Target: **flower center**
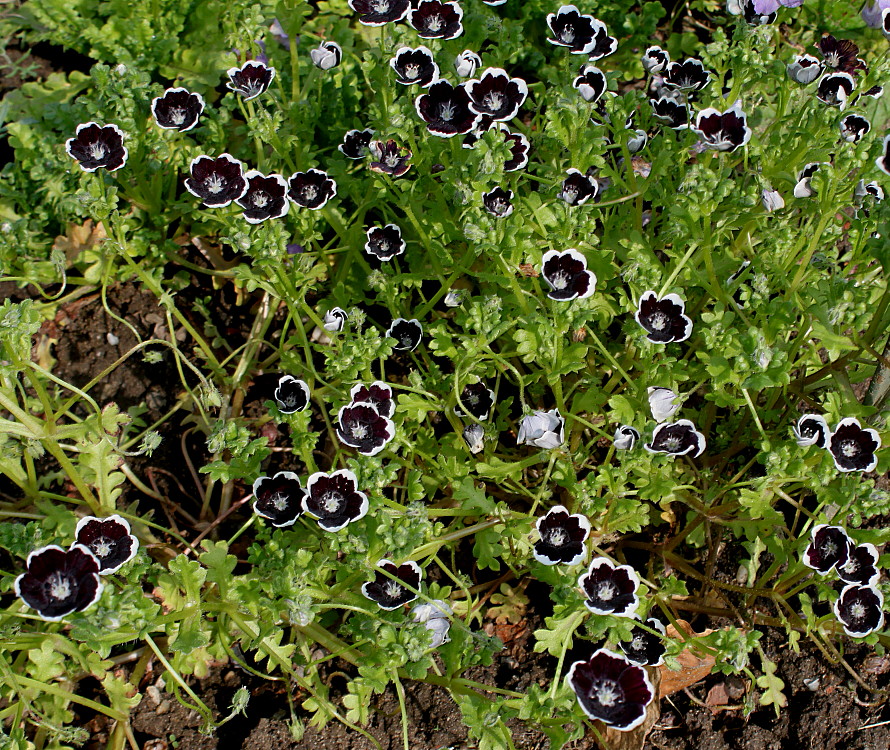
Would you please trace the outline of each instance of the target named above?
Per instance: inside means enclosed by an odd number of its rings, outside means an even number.
[[[682,447],[682,443],[681,439],[675,436],[670,436],[662,442],[665,449],[669,452],[674,452],[678,451]]]
[[[551,530],[548,541],[551,546],[558,547],[562,547],[568,540],[568,536],[563,529],[556,528]]]
[[[176,125],[181,125],[185,122],[186,118],[186,111],[182,108],[174,108],[170,110],[169,114],[171,122]]]
[[[594,698],[601,706],[608,707],[613,706],[621,700],[623,696],[623,692],[616,681],[608,679],[603,679],[593,688]]]
[[[573,43],[575,37],[575,33],[574,28],[570,26],[565,26],[559,35],[559,39],[564,43],[569,45]]]
[[[864,604],[858,602],[853,604],[850,608],[850,614],[853,619],[857,620],[865,618],[867,614],[867,610]]]
[[[331,491],[324,494],[321,504],[322,508],[327,512],[332,514],[338,512],[343,502],[343,495],[336,491]]]
[[[504,101],[504,95],[498,92],[491,92],[484,97],[483,102],[486,108],[493,111],[498,111],[503,107]]]
[[[397,599],[403,593],[403,587],[398,583],[394,581],[388,581],[384,586],[384,591],[386,596],[391,599]]]
[[[550,280],[555,290],[563,291],[569,286],[569,278],[565,271],[558,271]]]
[[[451,120],[454,116],[456,108],[452,102],[447,102],[440,104],[439,111],[440,115],[440,119],[447,122]]]
[[[101,144],[97,142],[90,144],[89,149],[91,157],[95,160],[99,160],[105,157],[106,152],[105,147]]]
[[[570,204],[574,204],[578,198],[579,192],[577,188],[573,186],[563,188],[563,196],[566,202]]]
[[[837,52],[831,52],[833,53],[828,53],[825,57],[826,64],[833,68],[839,67],[841,61],[840,56]]]
[[[668,316],[661,312],[657,312],[650,316],[648,321],[651,328],[657,331],[661,331],[667,328],[668,322]]]
[[[302,193],[303,197],[306,202],[310,202],[316,200],[319,192],[317,187],[313,185],[308,185],[303,187]]]
[[[420,69],[419,65],[415,64],[408,64],[405,68],[405,78],[411,80],[417,79],[419,75]]]
[[[210,194],[219,194],[225,187],[225,179],[217,173],[213,173],[207,177],[204,182],[205,187]]]
[[[102,558],[108,557],[112,551],[112,544],[110,540],[105,537],[101,537],[91,546],[91,550],[97,557]]]
[[[270,201],[270,197],[266,192],[262,191],[256,191],[251,197],[251,201],[255,208],[263,208],[267,206]]]
[[[253,80],[249,80],[241,86],[243,92],[249,97],[254,97],[262,93],[263,87],[261,82]]]
[[[71,596],[71,582],[67,577],[60,573],[54,573],[49,580],[48,587],[49,595],[53,598],[59,600],[64,600]]]
[[[637,634],[631,641],[630,648],[635,651],[640,651],[645,649],[646,645],[646,641],[645,637],[641,634]]]
[[[377,243],[378,251],[383,254],[388,254],[390,248],[390,244],[387,239],[382,239]]]
[[[388,12],[390,7],[390,3],[386,0],[373,0],[371,3],[371,7],[374,12],[380,14],[384,14]]]
[[[269,501],[276,511],[282,512],[287,509],[288,503],[288,498],[286,494],[282,492],[276,492],[270,497]]]
[[[614,584],[608,580],[604,582],[600,583],[597,589],[597,596],[602,601],[608,601],[614,598],[618,592]]]
[[[829,539],[822,546],[822,551],[825,556],[832,557],[836,555],[838,548],[835,542]]]
[[[414,343],[410,335],[405,334],[400,339],[401,343],[404,348],[408,349],[412,348]]]
[[[352,432],[353,438],[357,440],[361,440],[365,439],[368,435],[368,429],[367,425],[363,424],[357,424],[353,427]]]
[[[841,452],[845,457],[850,458],[857,456],[860,452],[860,447],[855,442],[847,440],[841,442],[840,447]]]
[[[505,200],[498,198],[492,202],[492,209],[497,213],[501,213],[505,212],[509,208]]]
[[[385,156],[383,162],[390,168],[394,168],[398,166],[400,161],[398,154],[392,153]]]
[[[440,14],[435,14],[427,17],[425,24],[426,30],[431,33],[438,33],[445,25],[445,21]]]

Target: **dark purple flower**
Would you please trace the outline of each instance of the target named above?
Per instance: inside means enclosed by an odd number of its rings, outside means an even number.
[[[422,326],[418,320],[414,319],[407,320],[402,318],[397,318],[391,324],[386,333],[387,336],[396,340],[396,343],[393,348],[397,350],[406,351],[413,351],[419,344],[422,338]]]
[[[824,60],[826,66],[834,69],[851,73],[861,67],[858,57],[859,53],[858,45],[849,40],[839,40],[830,34],[825,33],[816,45]]]
[[[792,430],[798,445],[804,447],[815,445],[821,448],[826,447],[828,438],[830,431],[826,422],[823,416],[814,414],[805,414],[800,417]]]
[[[646,337],[651,343],[667,343],[680,342],[688,339],[691,334],[693,325],[691,319],[685,315],[685,302],[676,294],[669,294],[659,299],[654,291],[648,290],[641,296],[635,318],[638,324],[647,332]]]
[[[275,69],[257,61],[248,61],[241,66],[228,69],[227,74],[230,80],[226,84],[229,89],[242,95],[245,100],[250,100],[266,92],[275,76]]]
[[[184,182],[186,189],[193,195],[200,198],[205,206],[210,208],[223,207],[242,197],[248,189],[248,184],[243,173],[243,164],[226,152],[215,158],[204,155],[196,157],[190,164],[190,175]]]
[[[875,454],[881,446],[881,441],[877,432],[873,429],[862,427],[857,419],[851,417],[842,419],[828,438],[828,447],[838,471],[847,472],[859,471],[866,472],[872,471],[877,467],[878,460]]]
[[[283,471],[270,476],[260,476],[254,481],[252,489],[254,497],[253,508],[258,515],[266,519],[276,528],[285,528],[293,525],[303,512],[303,499],[305,492],[296,473],[288,471]]]
[[[575,78],[572,85],[576,88],[583,99],[588,102],[595,103],[602,97],[607,88],[607,80],[605,74],[598,68],[592,64],[588,64],[581,67],[580,75]]]
[[[570,514],[564,506],[558,505],[548,511],[547,514],[537,520],[536,526],[539,536],[533,547],[533,555],[536,560],[546,565],[575,565],[581,562],[586,552],[584,543],[590,534],[591,526],[589,521],[585,516],[578,514]]]
[[[426,88],[439,78],[439,69],[434,60],[432,52],[424,45],[414,49],[405,46],[398,49],[395,55],[390,61],[390,65],[396,74],[396,81],[403,85],[416,84]]]
[[[485,384],[481,383],[469,384],[463,388],[460,397],[460,402],[469,414],[481,421],[487,420],[495,401],[495,394]],[[459,416],[463,416],[463,412],[459,404],[454,411]]]
[[[847,562],[851,545],[850,540],[843,528],[824,524],[818,524],[811,530],[811,541],[801,558],[804,565],[820,573],[825,574],[837,567]]]
[[[820,80],[817,89],[817,98],[824,103],[830,106],[837,106],[844,109],[849,98],[855,87],[855,80],[851,74],[844,72],[837,72],[825,76]]]
[[[884,623],[883,602],[883,594],[876,588],[851,584],[844,588],[834,606],[834,611],[844,630],[849,636],[857,638],[864,637],[882,628]]]
[[[200,94],[189,92],[186,88],[177,87],[166,89],[162,96],[156,97],[152,100],[151,109],[154,118],[159,127],[184,132],[190,130],[196,126],[205,107],[205,103]]]
[[[385,570],[389,576],[380,571],[375,572],[375,581],[362,584],[362,592],[365,597],[377,603],[383,610],[394,610],[416,599],[419,595],[408,589],[419,590],[422,577],[422,572],[417,562],[409,561],[399,566],[387,559],[381,559],[376,566],[379,570]]]
[[[98,600],[104,588],[99,575],[99,563],[91,551],[83,545],[75,544],[67,551],[56,545],[49,545],[31,552],[26,560],[26,572],[19,575],[14,581],[14,592],[45,621],[59,621],[71,613],[86,610]]]
[[[817,58],[807,54],[802,55],[796,55],[792,61],[787,67],[788,76],[797,83],[806,85],[816,80],[822,73],[823,69],[823,65]]]
[[[387,23],[402,20],[408,13],[410,6],[409,0],[348,0],[348,4],[351,9],[359,14],[358,22],[370,26],[382,26]]]
[[[688,455],[692,458],[699,457],[706,447],[706,441],[704,435],[695,429],[695,425],[689,420],[681,419],[675,422],[667,422],[659,424],[654,429],[651,442],[643,445],[646,450],[653,453],[665,453],[673,456]]]
[[[511,154],[504,165],[504,172],[516,171],[528,165],[530,145],[526,136],[520,133],[513,133],[504,125],[500,123],[499,128],[510,150]]]
[[[867,96],[876,100],[880,99],[883,95],[884,91],[884,87],[879,85],[875,85],[870,88],[866,91],[861,93],[861,96]]]
[[[369,507],[367,495],[357,489],[358,485],[356,475],[348,470],[340,470],[329,474],[318,472],[311,475],[307,482],[306,493],[303,499],[303,510],[318,519],[319,526],[328,532],[335,532],[344,528],[348,523],[356,521],[365,516]]]
[[[99,566],[99,573],[103,575],[117,572],[121,567],[135,556],[139,546],[138,539],[130,533],[129,523],[119,515],[115,514],[102,519],[90,516],[80,519],[75,529],[75,543],[87,547],[97,559]]]
[[[640,666],[632,664],[629,660],[605,648],[600,648],[586,661],[579,661],[572,664],[566,679],[575,694],[584,713],[592,719],[601,721],[619,731],[629,731],[640,725],[645,719],[647,706],[651,703],[655,695],[653,687],[644,669]]]
[[[376,256],[380,261],[389,261],[405,252],[406,244],[402,237],[400,228],[394,224],[388,224],[383,227],[373,227],[367,230],[366,235],[365,251],[370,255]]]
[[[415,104],[419,116],[426,122],[429,132],[440,137],[451,137],[455,135],[469,133],[476,125],[479,115],[470,109],[470,99],[464,85],[455,86],[443,79],[432,83],[427,92],[417,97]]]
[[[372,457],[382,451],[395,435],[395,425],[390,419],[379,414],[373,403],[367,403],[350,404],[343,406],[338,413],[338,423],[336,427],[337,436],[344,444],[357,449],[360,454]]]
[[[867,543],[855,545],[852,540],[848,540],[848,553],[846,562],[836,566],[836,571],[841,579],[848,584],[874,586],[880,577],[880,573],[877,564],[879,557],[878,551],[873,544]]]
[[[487,68],[479,79],[470,79],[464,85],[470,100],[469,107],[475,113],[489,117],[494,121],[506,121],[514,118],[527,97],[528,89],[526,82],[519,78],[510,78],[506,71],[500,68]]]
[[[668,87],[677,88],[684,91],[699,91],[709,83],[711,75],[704,67],[703,63],[699,60],[690,58],[680,62],[673,62],[668,65],[664,83]]]
[[[418,32],[418,36],[425,39],[436,38],[446,40],[455,38],[463,33],[462,23],[463,9],[455,2],[446,2],[438,0],[420,0],[417,6],[409,12],[409,23]]]
[[[617,40],[609,36],[604,24],[590,15],[581,14],[574,5],[566,5],[559,8],[557,13],[547,15],[547,23],[551,33],[547,40],[552,44],[568,48],[572,54],[587,54],[591,60],[599,59],[612,53],[617,49]]]
[[[667,650],[662,638],[666,633],[666,629],[663,623],[656,618],[650,618],[645,622],[651,629],[659,632],[661,636],[644,629],[638,625],[631,630],[631,641],[623,641],[618,645],[627,658],[632,662],[641,666],[659,666],[664,663],[664,656]]]
[[[670,58],[668,53],[658,46],[649,46],[646,50],[641,59],[642,64],[647,73],[652,74],[658,74],[663,72],[670,63]]]
[[[571,206],[578,206],[582,205],[592,198],[596,198],[599,191],[598,182],[592,176],[592,169],[585,174],[574,168],[568,168],[567,177],[562,183],[561,190],[556,196]]]
[[[633,569],[627,565],[616,565],[605,557],[593,559],[587,572],[580,577],[578,583],[585,597],[585,605],[592,612],[599,615],[612,615],[628,617],[634,617],[639,604],[637,593],[639,578]]]
[[[849,114],[842,119],[839,126],[843,139],[848,142],[857,143],[871,130],[871,125],[868,119],[860,115],[854,114]]]
[[[349,131],[344,135],[342,144],[338,145],[338,150],[345,156],[350,159],[356,160],[364,158],[369,153],[369,147],[372,137],[375,132],[372,128],[363,130],[354,129]]]
[[[672,97],[662,96],[662,98],[649,100],[653,110],[653,117],[669,125],[672,129],[679,130],[687,128],[689,124],[689,114],[687,106],[684,102]]]
[[[247,191],[239,198],[235,202],[244,210],[243,215],[246,221],[252,224],[256,224],[266,220],[280,218],[286,215],[289,210],[289,203],[286,196],[287,184],[282,176],[275,174],[267,176],[256,170],[250,170],[243,176],[248,184]]]
[[[309,405],[310,393],[307,383],[289,375],[282,375],[274,392],[274,398],[281,413],[289,414],[304,410]]]
[[[368,403],[372,404],[380,415],[387,418],[391,418],[395,411],[396,405],[392,395],[392,390],[389,385],[381,381],[375,381],[369,386],[361,384],[356,384],[350,391],[351,404],[364,403]]]
[[[699,136],[705,148],[714,150],[731,152],[748,143],[753,131],[748,127],[746,114],[736,105],[724,112],[711,108],[700,111],[697,116],[694,130]]]
[[[574,249],[569,249],[563,252],[559,252],[552,250],[547,251],[542,258],[541,271],[542,276],[550,288],[547,295],[550,299],[561,301],[567,301],[587,298],[593,294],[596,282],[596,275],[586,267],[586,259],[581,253]]]
[[[306,172],[295,172],[288,180],[288,198],[298,205],[313,210],[321,209],[337,192],[336,182],[328,176],[326,172],[316,169],[310,169]]]
[[[372,171],[383,174],[388,174],[394,178],[402,177],[411,168],[410,161],[413,152],[406,147],[401,147],[393,139],[385,142],[377,141],[371,141],[369,148],[373,159],[369,166]]]
[[[513,211],[512,198],[513,200],[513,190],[504,190],[502,187],[496,187],[490,191],[482,194],[483,205],[486,211],[496,217],[500,218],[504,218],[510,215]]]
[[[87,122],[77,126],[75,137],[66,141],[66,151],[68,155],[77,160],[84,171],[93,172],[100,168],[104,168],[110,172],[114,171],[124,166],[129,153],[124,145],[124,135],[118,126],[112,124],[101,126],[94,122]]]

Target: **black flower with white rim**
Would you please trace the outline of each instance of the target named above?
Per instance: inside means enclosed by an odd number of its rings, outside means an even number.
[[[813,445],[822,448],[826,447],[828,438],[830,434],[830,430],[824,417],[816,414],[805,414],[800,417],[792,428],[797,444],[802,447],[807,447]]]
[[[855,87],[855,80],[851,74],[844,72],[836,72],[822,78],[819,82],[817,89],[817,98],[824,103],[831,106],[835,106],[844,109],[849,98]]]
[[[572,85],[576,88],[583,99],[588,102],[595,103],[602,97],[607,88],[607,80],[605,75],[598,67],[588,64],[581,67],[580,75],[575,78]]]
[[[827,447],[833,458],[836,468],[843,472],[851,472],[855,471],[868,472],[872,471],[876,468],[878,460],[875,452],[881,448],[880,436],[874,429],[862,427],[856,418],[849,417],[841,420],[829,436]]]
[[[585,257],[575,249],[569,249],[562,252],[551,250],[545,253],[542,259],[541,270],[541,275],[550,288],[546,295],[551,299],[559,301],[569,301],[575,299],[585,299],[593,294],[597,280],[595,274],[587,269]]]
[[[839,40],[830,34],[825,33],[816,45],[824,60],[826,66],[838,70],[851,72],[859,68],[858,60],[859,50],[857,45],[849,40]]]
[[[881,155],[877,158],[875,163],[880,170],[886,174],[890,175],[890,134],[884,137],[882,144],[882,150]]]
[[[336,431],[337,435],[341,442],[348,446],[355,448],[361,454],[367,456],[373,456],[382,451],[395,435],[395,425],[390,419],[379,414],[372,402],[345,405],[339,410]]]
[[[697,114],[694,130],[699,136],[705,148],[721,151],[732,152],[748,143],[753,131],[748,127],[746,114],[742,112],[738,104],[729,109],[723,112],[713,108],[704,109]]]
[[[416,599],[422,578],[422,570],[416,562],[409,561],[399,566],[387,559],[381,559],[376,566],[379,570],[375,572],[374,581],[364,583],[361,590],[365,597],[377,603],[383,610],[395,610]]]
[[[342,331],[348,318],[346,311],[339,307],[335,307],[324,314],[323,323],[323,328],[330,333],[337,333]]]
[[[520,108],[525,101],[528,93],[528,86],[522,78],[511,78],[503,68],[487,68],[478,79],[469,79],[464,85],[470,100],[469,107],[475,113],[489,117],[494,121],[507,121],[516,116]]]
[[[804,565],[824,575],[847,562],[851,545],[851,541],[843,528],[820,523],[811,529],[811,540],[802,557],[802,561]]]
[[[658,46],[649,46],[646,50],[641,59],[642,65],[649,75],[662,73],[670,63],[669,53]]]
[[[441,137],[451,137],[455,135],[469,133],[476,125],[480,116],[471,110],[469,95],[463,85],[454,86],[446,80],[442,79],[431,84],[427,92],[417,97],[415,101],[416,110],[421,119],[426,122],[428,131],[434,135]]]
[[[256,170],[250,170],[244,176],[248,186],[247,191],[235,201],[243,210],[243,216],[248,223],[256,224],[269,219],[281,218],[288,213],[290,205],[286,195],[287,189],[287,184],[282,176],[275,174],[267,176]]]
[[[548,511],[547,514],[537,520],[536,527],[539,537],[533,546],[533,557],[544,565],[576,565],[582,561],[586,553],[585,542],[591,532],[591,525],[587,518],[579,514],[570,514],[564,506],[558,505]]]
[[[379,141],[371,141],[369,148],[372,158],[369,167],[372,171],[383,174],[387,174],[393,178],[399,178],[406,174],[411,167],[410,160],[413,154],[411,150],[406,147],[399,146],[395,140],[389,140],[385,142]]]
[[[835,615],[841,623],[846,634],[851,637],[858,638],[864,637],[882,628],[884,623],[883,602],[883,595],[877,588],[852,584],[845,587],[833,607]]]
[[[856,545],[850,540],[848,544],[848,554],[846,563],[836,565],[836,571],[839,577],[846,583],[867,586],[875,586],[880,576],[880,572],[877,566],[879,555],[877,548],[873,544],[867,543]]]
[[[664,663],[664,656],[666,652],[666,646],[663,640],[667,630],[661,621],[654,617],[646,620],[646,624],[650,629],[649,631],[636,624],[631,631],[631,640],[619,642],[619,647],[627,658],[632,662],[641,666],[659,666]],[[658,631],[659,635],[650,631]]]
[[[801,55],[796,55],[792,61],[786,68],[788,76],[797,83],[805,85],[811,83],[821,76],[823,70],[823,66],[820,60],[813,56],[806,54]]]
[[[430,39],[434,38],[446,40],[455,38],[462,34],[463,30],[462,22],[463,10],[456,2],[440,2],[440,0],[421,0],[417,6],[409,11],[409,23],[418,32],[418,36],[425,39]]]
[[[587,572],[579,578],[578,584],[585,598],[585,606],[595,614],[634,617],[640,602],[637,592],[639,585],[639,577],[629,565],[616,565],[607,558],[601,557],[592,561]]]
[[[372,404],[380,415],[387,418],[391,418],[395,411],[396,405],[392,393],[391,387],[387,384],[381,381],[375,381],[369,386],[362,384],[357,384],[351,389],[350,393],[351,403],[368,403]]]
[[[288,180],[288,198],[299,206],[313,210],[321,209],[337,192],[336,182],[328,176],[326,172],[316,169],[310,169],[306,172],[295,172]]]
[[[226,152],[215,158],[205,155],[198,156],[190,163],[190,176],[185,179],[184,185],[191,194],[201,199],[204,205],[211,208],[224,207],[243,196],[249,187],[243,172],[243,164]]]
[[[816,193],[811,184],[811,178],[819,169],[824,163],[815,162],[806,164],[802,170],[797,175],[797,182],[793,191],[793,195],[798,198],[808,198],[814,196]]]
[[[200,94],[190,92],[186,89],[181,87],[167,88],[162,95],[153,99],[151,105],[151,111],[157,125],[163,129],[176,130],[182,132],[190,131],[198,124],[200,116],[204,111],[205,103]]]
[[[529,156],[530,144],[526,136],[521,133],[513,133],[505,126],[502,123],[499,128],[510,150],[510,157],[505,161],[504,170],[506,172],[516,171],[525,167],[529,161]]]
[[[137,538],[131,534],[129,523],[118,514],[102,518],[88,516],[79,520],[75,530],[75,543],[87,547],[97,559],[99,566],[99,573],[103,575],[114,573],[135,556],[139,545]]]
[[[557,408],[549,411],[538,410],[522,418],[516,442],[521,445],[529,445],[544,449],[554,449],[564,442],[565,417],[564,419]]]
[[[388,23],[402,20],[407,14],[410,8],[410,0],[348,0],[348,4],[351,9],[359,14],[358,21],[365,25],[379,27]]]
[[[593,51],[606,49],[612,46],[606,28],[600,21],[589,15],[581,14],[574,5],[566,5],[559,8],[555,14],[551,13],[547,17],[547,23],[550,30],[549,42],[554,45],[567,47],[572,54],[583,54],[592,55]],[[591,59],[605,56],[601,54]],[[613,48],[604,54],[610,54]]]
[[[664,96],[658,99],[653,99],[649,101],[653,111],[653,117],[675,130],[686,129],[689,125],[689,112],[686,103],[673,97]]]
[[[316,48],[310,50],[310,58],[315,66],[322,70],[329,70],[340,65],[342,58],[342,50],[339,44],[329,41],[324,41]]]
[[[68,155],[77,160],[81,168],[87,172],[95,172],[98,168],[103,168],[110,172],[120,169],[126,162],[129,153],[124,145],[124,134],[118,126],[112,124],[102,126],[94,122],[87,122],[77,126],[75,137],[66,140],[66,151]]]
[[[290,414],[306,409],[309,403],[310,397],[309,387],[304,381],[289,375],[282,375],[279,380],[273,396],[280,412],[284,414]]]
[[[645,719],[647,706],[654,700],[655,691],[645,671],[641,666],[631,663],[628,658],[601,647],[588,660],[573,662],[565,680],[574,692],[583,711],[589,718],[600,721],[619,731],[629,731],[639,726]]]
[[[703,434],[695,429],[695,425],[689,420],[681,419],[675,422],[657,424],[654,430],[651,442],[644,444],[644,448],[651,453],[663,453],[673,456],[688,455],[692,458],[699,457],[706,447],[706,440]]]
[[[344,135],[343,142],[338,146],[338,150],[349,159],[356,160],[364,158],[369,152],[369,146],[375,131],[372,129],[366,129],[362,130],[354,129],[349,131]]]
[[[861,96],[867,96],[871,98],[876,100],[880,99],[883,95],[884,91],[884,87],[879,85],[875,85],[870,88],[866,91],[861,93]]]
[[[847,114],[841,121],[839,125],[842,138],[847,142],[858,143],[871,129],[871,125],[868,119],[860,115],[854,114]]]
[[[567,176],[562,183],[561,189],[556,196],[572,207],[582,205],[592,198],[596,198],[599,191],[598,183],[590,172],[585,174],[574,168],[568,168]]]
[[[423,335],[423,331],[421,323],[416,319],[410,319],[396,318],[386,331],[386,335],[396,341],[393,348],[400,351],[412,351],[419,345]]]
[[[512,190],[506,190],[500,187],[496,187],[490,191],[482,194],[482,198],[483,206],[488,213],[498,218],[504,218],[510,215],[513,211],[512,199],[514,194]]]
[[[675,414],[679,409],[681,404],[677,402],[678,394],[669,388],[653,386],[647,388],[647,396],[651,412],[654,419],[658,422],[664,422]]]
[[[247,61],[242,66],[230,68],[227,72],[230,80],[226,84],[229,89],[242,95],[245,100],[251,100],[264,93],[269,87],[275,76],[275,69],[257,61]]]
[[[376,257],[382,261],[387,262],[404,253],[406,244],[402,237],[400,228],[394,224],[388,224],[382,227],[372,227],[366,231],[366,241],[364,248],[367,253]]]
[[[439,78],[439,69],[434,60],[432,52],[426,46],[420,46],[415,49],[405,46],[398,49],[389,63],[396,74],[396,82],[403,85],[418,85],[422,87],[427,87]]]
[[[702,89],[710,82],[711,76],[710,72],[705,69],[701,61],[693,58],[689,58],[680,62],[673,62],[668,65],[664,81],[666,86],[684,91],[698,91]]]
[[[369,506],[367,495],[359,490],[356,474],[348,470],[339,470],[329,474],[317,472],[309,476],[303,501],[303,510],[317,519],[319,526],[326,531],[335,532],[345,528],[347,524],[363,518],[367,513]]]
[[[35,610],[40,618],[47,621],[59,621],[71,613],[86,610],[101,597],[103,586],[99,573],[99,562],[93,553],[83,545],[75,544],[67,551],[56,545],[49,545],[31,552],[26,559],[26,572],[19,575],[14,581],[14,592],[31,608]]]
[[[464,413],[460,405],[461,403],[467,412],[478,420],[483,421],[487,420],[494,405],[495,401],[495,394],[482,382],[478,383],[466,385],[461,391],[460,404],[456,406],[454,410],[456,415],[463,416]]]
[[[685,315],[685,303],[677,294],[672,293],[660,298],[651,290],[647,290],[640,298],[638,306],[634,316],[636,321],[646,332],[646,338],[653,343],[672,343],[685,341],[691,335],[693,324],[691,319]]]
[[[303,512],[303,499],[305,492],[296,473],[288,471],[283,471],[270,476],[260,476],[253,483],[253,488],[254,501],[252,505],[256,514],[267,520],[276,528],[285,528],[293,525]]]
[[[613,436],[613,443],[616,450],[632,450],[640,438],[640,434],[637,429],[629,425],[620,425],[616,430]]]
[[[455,57],[454,68],[458,76],[465,78],[469,78],[473,76],[482,63],[481,57],[475,52],[471,50],[465,50]]]
[[[867,183],[863,180],[859,180],[854,190],[854,201],[858,209],[857,216],[860,211],[867,218],[870,214],[870,210],[873,205],[884,200],[885,196],[883,189],[880,184],[874,181]]]

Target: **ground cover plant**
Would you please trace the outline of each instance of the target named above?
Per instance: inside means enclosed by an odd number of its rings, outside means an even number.
[[[746,721],[770,713],[797,738],[786,660],[808,653],[843,675],[850,704],[868,710],[861,726],[827,728],[839,742],[880,741],[887,682],[884,602],[890,461],[885,450],[890,375],[887,176],[890,7],[809,0],[506,2],[418,0],[103,3],[27,0],[0,21],[7,39],[26,46],[46,43],[75,52],[84,64],[14,88],[0,104],[10,157],[0,180],[0,560],[0,727],[8,747],[141,747],[150,736],[141,707],[164,694],[198,716],[191,746],[176,731],[154,737],[172,746],[213,747],[268,695],[276,695],[283,742],[315,747],[332,727],[346,727],[345,747],[417,747],[436,734],[411,707],[419,689],[435,688],[461,716],[454,742],[477,748],[698,746],[682,704]],[[201,681],[228,665],[234,682],[224,705],[203,693]],[[711,673],[720,676],[703,702],[689,688]],[[93,318],[90,336],[74,342],[78,315]],[[378,731],[387,694],[396,718]]]

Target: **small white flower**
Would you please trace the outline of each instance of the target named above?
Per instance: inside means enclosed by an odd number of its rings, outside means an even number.
[[[614,443],[615,450],[631,450],[640,438],[640,432],[633,427],[628,425],[621,425],[616,430],[613,437]]]
[[[518,444],[532,445],[544,449],[553,449],[564,443],[564,432],[565,420],[559,413],[558,408],[548,411],[536,411],[532,414],[526,416],[522,419],[517,440]]]
[[[665,422],[679,410],[680,404],[675,402],[679,395],[671,389],[660,387],[649,387],[647,390],[649,403],[653,418],[658,422]]]
[[[466,426],[463,431],[463,437],[471,453],[476,454],[480,452],[484,449],[484,428],[479,423],[473,423]]]
[[[341,307],[335,307],[325,313],[323,321],[323,326],[326,331],[334,333],[342,331],[348,316],[346,312]]]
[[[766,211],[770,212],[784,208],[785,204],[784,200],[779,192],[773,189],[764,188],[761,197],[763,207]]]
[[[411,615],[415,622],[424,623],[432,635],[431,648],[437,648],[450,640],[448,634],[450,627],[449,617],[452,612],[451,608],[444,600],[434,600],[419,604],[412,608]]]
[[[342,48],[335,42],[322,42],[318,48],[310,50],[310,57],[314,65],[322,70],[328,70],[338,66],[342,58]]]
[[[468,78],[473,76],[482,63],[480,56],[476,53],[470,50],[465,50],[457,56],[454,64],[455,70],[460,77]]]

